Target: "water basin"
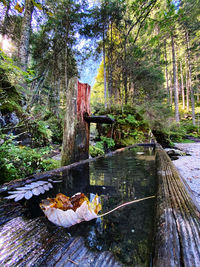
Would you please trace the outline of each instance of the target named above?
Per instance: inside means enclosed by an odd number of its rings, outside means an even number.
[[[12,217],[10,221],[3,223],[1,227],[5,227],[6,223],[11,226],[1,230],[3,234],[7,228],[7,231],[16,225],[15,220],[21,220],[18,225],[25,221],[28,225],[35,221],[36,227],[46,230],[46,241],[49,235],[56,236],[58,232],[62,233],[59,239],[63,237],[62,246],[66,246],[71,239],[81,238],[89,253],[105,253],[105,251],[111,252],[117,262],[123,266],[151,266],[151,260],[153,237],[155,209],[155,199],[151,199],[129,205],[114,212],[104,217],[88,222],[84,222],[67,229],[63,229],[54,225],[45,218],[39,207],[40,200],[49,197],[54,197],[60,192],[70,196],[78,192],[82,192],[90,196],[97,193],[100,196],[102,205],[102,214],[125,202],[150,196],[155,195],[156,191],[155,168],[155,157],[153,149],[148,147],[138,147],[119,153],[112,155],[114,156],[99,159],[67,170],[61,174],[62,182],[55,184],[52,190],[38,197],[34,197],[28,201],[23,200],[14,205],[20,205],[23,211],[17,218]],[[27,266],[51,266],[46,259],[49,259],[49,251],[53,250],[47,241],[48,253],[43,242],[42,246],[44,250],[42,260],[32,261],[32,265]],[[12,260],[12,253],[4,251],[4,259],[0,257],[0,262],[9,266],[13,266],[13,262],[18,262]],[[67,261],[73,266],[76,262],[76,256],[73,261]],[[27,242],[21,243],[21,247],[27,246]],[[83,265],[78,266],[102,266],[100,265]],[[6,255],[11,258],[6,261]],[[23,258],[20,261],[23,266]],[[45,258],[45,252],[48,256]]]

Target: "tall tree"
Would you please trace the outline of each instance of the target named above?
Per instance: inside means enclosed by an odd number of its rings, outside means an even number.
[[[19,49],[18,55],[19,55],[20,62],[23,69],[26,70],[27,66],[29,50],[29,46],[31,30],[32,15],[34,7],[32,0],[25,0],[25,11],[22,23],[21,34]]]
[[[178,85],[177,74],[177,70],[176,63],[177,65],[176,58],[176,54],[175,50],[174,37],[172,32],[171,39],[172,54],[173,70],[173,74],[174,88],[174,92],[175,108],[175,118],[177,123],[181,122],[180,121],[179,112],[179,108],[178,91]]]
[[[184,84],[183,73],[182,62],[180,59],[180,67],[181,81],[181,85],[182,99],[183,110],[185,110],[185,93]]]
[[[189,87],[191,95],[192,114],[192,117],[193,125],[195,125],[195,105],[194,94],[194,90],[192,84],[192,67],[191,63],[190,48],[189,35],[187,30],[186,29],[185,35],[186,39],[187,55],[188,64],[189,76],[188,83],[189,81]]]

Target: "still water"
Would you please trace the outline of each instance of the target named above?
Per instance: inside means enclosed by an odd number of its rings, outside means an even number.
[[[62,179],[62,183],[56,185],[55,189],[48,196],[54,197],[59,191],[71,197],[75,193],[82,192],[89,196],[96,193],[100,196],[102,205],[102,214],[125,202],[150,196],[155,195],[156,186],[155,179],[155,158],[152,148],[137,147],[124,152],[115,154],[111,157],[101,158],[88,164],[84,164],[63,173]],[[135,203],[120,209],[106,216],[93,221],[79,224],[65,230],[73,236],[83,235],[86,243],[92,250],[103,251],[108,250],[115,254],[116,258],[123,264],[127,266],[150,266],[153,237],[154,213],[155,199],[150,199],[137,203]]]
[[[38,205],[41,198],[54,197],[60,192],[70,196],[78,192],[82,192],[90,197],[91,195],[96,193],[101,197],[102,209],[101,213],[104,213],[123,203],[133,200],[155,195],[156,188],[155,169],[155,157],[152,148],[137,147],[105,158],[101,158],[95,161],[75,167],[62,173],[62,182],[54,185],[54,189],[39,198],[29,201],[29,205],[32,216],[43,216],[43,213],[38,214]],[[115,255],[116,259],[126,266],[151,266],[151,256],[153,237],[153,232],[155,205],[155,199],[150,199],[141,202],[132,204],[122,208],[104,217],[88,222],[84,222],[67,229],[65,234],[70,234],[72,237],[83,236],[86,244],[91,250],[98,251],[110,251]]]

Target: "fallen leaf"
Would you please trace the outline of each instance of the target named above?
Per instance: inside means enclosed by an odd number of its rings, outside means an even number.
[[[65,227],[66,228],[81,222],[84,221],[88,221],[93,219],[96,218],[98,213],[101,209],[101,205],[99,202],[99,198],[97,194],[91,203],[88,198],[82,193],[79,193],[75,195],[70,198],[60,193],[56,195],[56,198],[48,198],[47,200],[43,200],[40,204],[40,206],[44,213],[51,222],[59,226]]]

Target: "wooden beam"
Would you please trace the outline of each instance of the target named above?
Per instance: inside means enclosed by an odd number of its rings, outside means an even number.
[[[157,215],[156,227],[155,248],[154,259],[153,266],[157,267],[164,266],[172,267],[177,266],[200,266],[200,215],[198,209],[194,204],[182,181],[178,172],[168,156],[164,150],[158,147],[156,149],[156,160],[158,179]]]
[[[95,116],[93,115],[89,116],[86,112],[84,115],[84,120],[88,123],[97,123],[112,124],[116,121],[115,120],[105,115],[103,116]]]

